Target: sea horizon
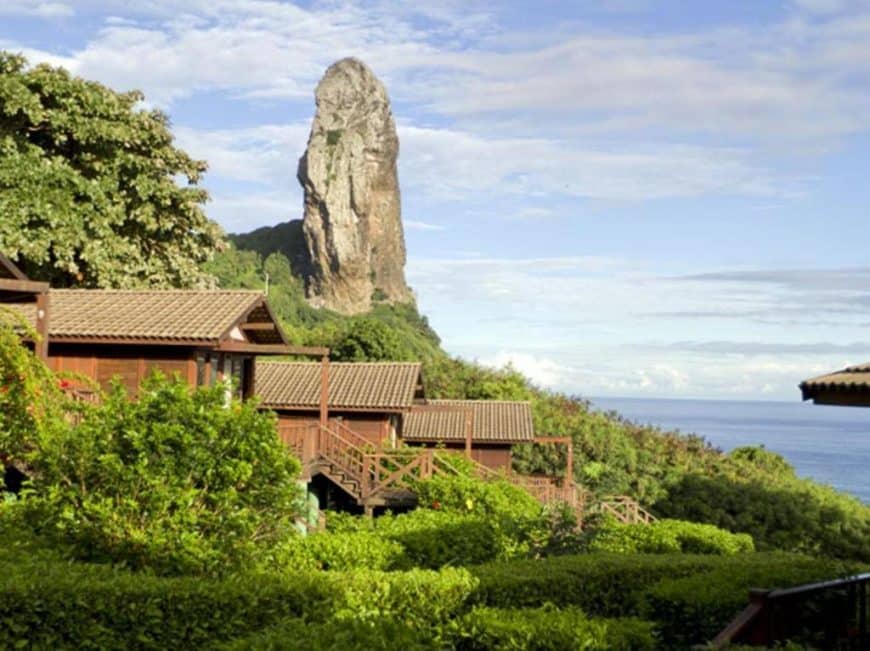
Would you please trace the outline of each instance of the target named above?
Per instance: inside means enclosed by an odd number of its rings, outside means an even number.
[[[763,400],[736,400],[705,398],[651,398],[600,396],[587,398],[595,409],[601,411],[615,411],[628,420],[638,423],[700,436],[724,452],[746,445],[762,445],[767,449],[782,455],[795,469],[798,475],[833,487],[870,504],[870,409],[815,405],[801,401]]]

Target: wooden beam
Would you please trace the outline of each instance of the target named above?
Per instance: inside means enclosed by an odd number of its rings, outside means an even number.
[[[239,326],[242,331],[276,331],[278,328],[277,324],[268,322],[252,322],[248,323],[244,323]]]
[[[0,269],[4,270],[13,278],[19,280],[28,280],[27,276],[7,257],[0,252]]]
[[[318,357],[328,356],[329,352],[329,348],[299,346],[279,344],[257,344],[245,342],[224,341],[220,343],[217,349],[223,352],[234,352],[239,353],[262,354],[295,355]]]
[[[539,444],[570,444],[573,442],[571,437],[558,437],[545,436],[541,437],[535,437],[534,443]]]
[[[14,291],[33,294],[37,294],[47,292],[49,288],[48,283],[35,281],[3,278],[0,278],[0,291]]]
[[[328,355],[323,355],[321,359],[320,397],[319,412],[321,426],[326,427],[328,423],[329,378],[329,359]]]
[[[473,420],[473,413],[471,409],[467,409],[465,416],[465,452],[467,457],[471,459],[472,453]]]

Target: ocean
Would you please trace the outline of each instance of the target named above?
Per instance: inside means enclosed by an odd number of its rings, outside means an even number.
[[[736,447],[747,445],[761,445],[780,454],[795,467],[797,474],[855,495],[870,505],[870,408],[856,408],[814,405],[797,401],[783,402],[615,398],[591,398],[594,407],[603,411],[615,410],[631,421],[702,436],[713,445],[727,452]]]

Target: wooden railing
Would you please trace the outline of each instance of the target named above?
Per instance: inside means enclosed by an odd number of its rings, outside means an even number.
[[[363,488],[364,497],[371,497],[395,489],[412,489],[414,481],[432,478],[436,472],[434,459],[435,453],[432,449],[421,449],[412,454],[408,454],[403,451],[385,451],[367,454],[365,458],[366,465],[364,475],[366,482]]]
[[[636,524],[640,523],[647,524],[655,520],[655,517],[643,508],[637,501],[630,497],[622,495],[623,496],[608,496],[601,499],[597,504],[597,508],[601,513],[608,514],[616,518],[620,522],[626,524]]]
[[[326,427],[319,426],[318,431],[316,452],[318,461],[322,460],[342,470],[347,477],[358,482],[361,487],[370,483],[369,468],[366,458],[367,452],[353,442]]]
[[[325,427],[317,423],[303,425],[279,426],[279,435],[284,442],[302,461],[304,466],[311,468],[319,464],[328,466],[346,481],[345,488],[352,491],[360,504],[398,489],[413,490],[413,482],[439,475],[458,475],[462,466],[470,464],[476,475],[486,481],[505,480],[526,491],[544,505],[566,504],[575,511],[579,527],[590,511],[609,513],[623,523],[648,523],[655,518],[632,499],[625,496],[609,497],[597,503],[591,503],[583,489],[570,479],[521,475],[495,470],[468,458],[456,459],[459,453],[423,448],[382,449],[338,421],[330,421],[330,427]]]
[[[710,643],[709,648],[721,649],[735,643],[769,646],[790,640],[811,644],[812,648],[870,650],[870,631],[868,627],[868,593],[870,589],[870,573],[850,577],[778,590],[751,590],[749,594],[750,604]]]

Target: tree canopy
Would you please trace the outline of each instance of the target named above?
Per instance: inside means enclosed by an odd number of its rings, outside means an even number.
[[[0,250],[18,262],[31,277],[49,281],[56,286],[115,287],[187,287],[203,285],[209,278],[200,267],[222,243],[222,231],[201,210],[208,194],[196,185],[207,166],[174,146],[168,117],[160,111],[142,108],[143,94],[137,91],[118,93],[100,84],[70,75],[66,70],[45,65],[29,66],[23,57],[0,51],[0,215]]]

